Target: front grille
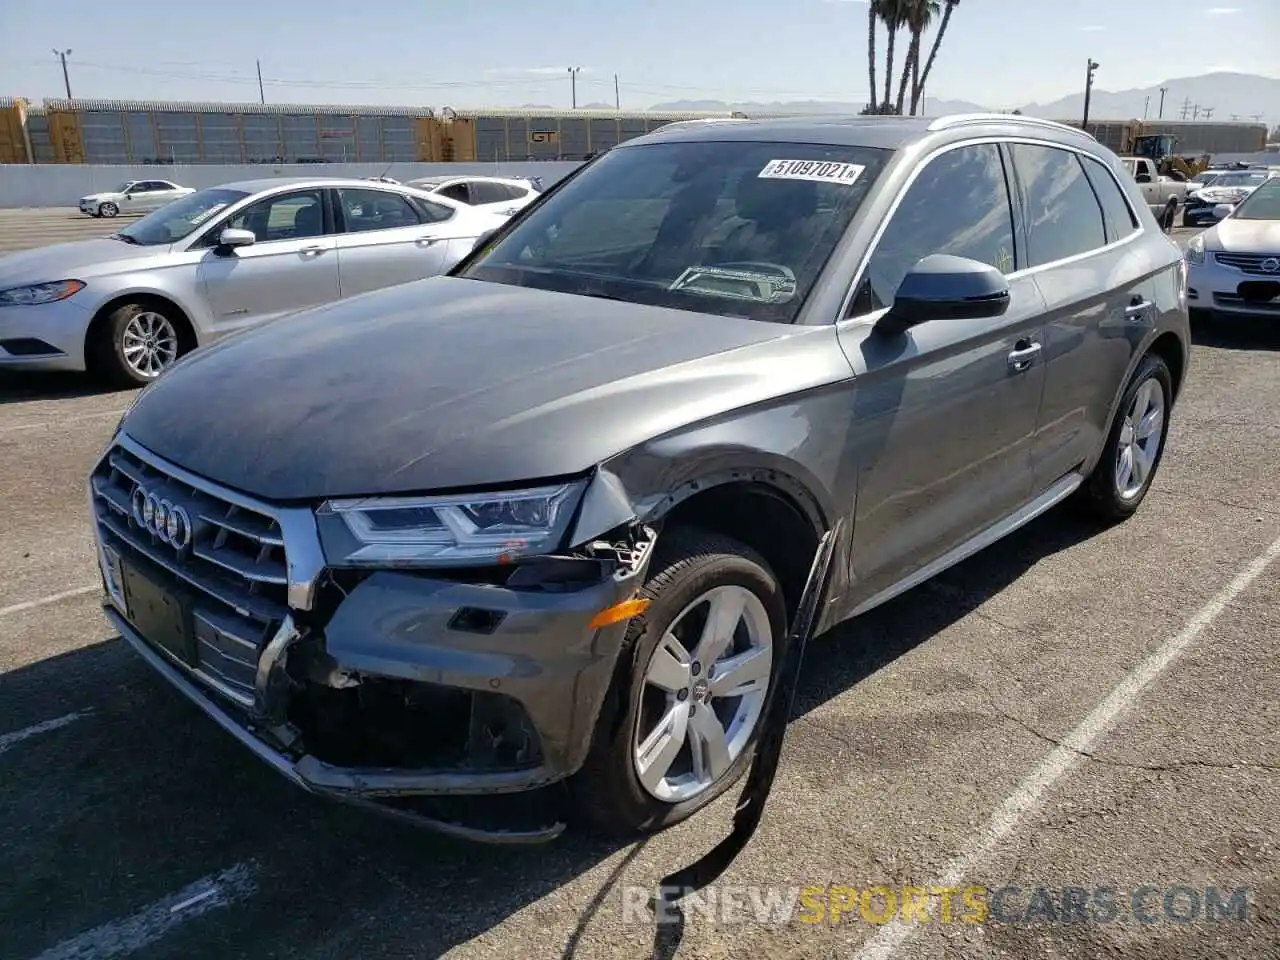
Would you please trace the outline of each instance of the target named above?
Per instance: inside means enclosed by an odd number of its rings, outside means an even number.
[[[1214,254],[1215,260],[1220,264],[1238,269],[1246,273],[1280,278],[1280,269],[1264,271],[1261,265],[1267,260],[1280,260],[1280,253],[1272,254],[1229,253],[1222,252]]]
[[[91,475],[92,503],[101,541],[146,575],[183,597],[189,609],[198,658],[192,669],[208,686],[243,706],[252,706],[258,656],[288,613],[288,568],[281,525],[267,508],[256,509],[222,498],[205,485],[197,486],[173,476],[139,452],[116,445],[110,450]],[[192,535],[190,544],[179,550],[150,532],[135,516],[134,496],[139,487],[184,508],[190,518]]]
[[[1232,308],[1238,310],[1246,310],[1255,314],[1271,316],[1280,316],[1280,301],[1249,301],[1237,294],[1227,293],[1214,293],[1213,300],[1215,305],[1224,308]]]

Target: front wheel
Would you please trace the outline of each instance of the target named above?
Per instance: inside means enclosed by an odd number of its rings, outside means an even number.
[[[660,537],[651,573],[640,593],[651,605],[630,624],[608,703],[602,713],[588,760],[571,785],[582,816],[599,829],[620,837],[652,832],[680,822],[725,792],[746,770],[758,736],[767,698],[785,651],[786,613],[781,588],[766,562],[750,548],[725,535],[679,527]]]
[[[156,379],[173,365],[184,351],[181,321],[171,314],[171,308],[149,303],[132,303],[116,308],[106,319],[90,346],[95,368],[116,386],[127,387],[145,386]]]
[[[1147,355],[1140,363],[1123,395],[1100,458],[1080,492],[1082,505],[1095,517],[1105,522],[1114,523],[1126,519],[1135,512],[1149,490],[1162,458],[1173,394],[1172,376],[1164,360],[1154,355]]]
[[[112,202],[105,202],[100,205],[98,209],[98,215],[107,218],[113,218],[117,216],[119,212],[118,206]]]

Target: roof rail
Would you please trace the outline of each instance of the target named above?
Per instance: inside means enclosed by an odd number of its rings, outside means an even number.
[[[1002,122],[1045,127],[1058,130],[1071,131],[1097,140],[1092,134],[1082,128],[1055,121],[1018,114],[989,113],[985,112],[949,115],[932,120],[928,128],[930,132],[948,129],[964,125]]]

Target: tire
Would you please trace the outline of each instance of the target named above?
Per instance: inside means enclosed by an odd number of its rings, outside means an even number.
[[[1149,490],[1163,457],[1173,396],[1172,378],[1168,367],[1160,357],[1149,354],[1140,362],[1124,392],[1098,462],[1079,492],[1078,502],[1088,515],[1104,523],[1111,524],[1122,522],[1134,514]],[[1120,461],[1123,447],[1129,446],[1129,420],[1140,392],[1152,383],[1158,392],[1162,412],[1158,429],[1158,443],[1149,459],[1149,466],[1139,485],[1121,490]],[[1131,461],[1138,455],[1130,452]]]
[[[1179,202],[1176,197],[1172,197],[1167,201],[1162,214],[1160,224],[1163,231],[1167,233],[1172,229],[1175,222],[1179,206]]]
[[[169,369],[188,349],[185,321],[172,308],[164,304],[135,302],[123,305],[112,311],[92,336],[88,351],[91,368],[113,386],[124,388],[144,386],[152,382]],[[138,333],[139,328],[157,330],[155,338],[158,368],[149,376],[126,356],[126,333]]]
[[[109,218],[113,218],[117,216],[119,212],[118,206],[112,202],[101,203],[98,209],[98,216]]]
[[[618,838],[630,838],[664,829],[685,819],[732,787],[749,765],[760,730],[763,707],[776,680],[777,667],[785,654],[787,614],[780,585],[765,560],[747,546],[727,536],[691,528],[674,528],[661,536],[649,575],[638,595],[652,601],[645,612],[631,621],[586,762],[569,784],[579,817],[593,830]],[[751,696],[760,696],[760,708],[739,749],[722,774],[692,795],[661,799],[641,781],[638,771],[639,725],[649,730],[651,719],[690,704],[699,722],[743,707],[747,698],[715,700],[718,710],[698,700],[698,692],[678,701],[645,679],[666,632],[687,623],[696,630],[696,616],[705,595],[738,597],[746,590],[760,606],[748,605],[756,617],[767,617],[772,653],[766,679],[757,680]],[[689,746],[682,747],[670,769],[689,768],[686,776],[697,776]],[[744,613],[736,634],[739,644],[746,639],[748,613]],[[715,672],[700,670],[703,681]]]

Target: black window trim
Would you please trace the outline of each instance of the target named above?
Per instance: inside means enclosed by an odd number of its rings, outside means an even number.
[[[1095,183],[1088,164],[1083,162],[1084,158],[1093,160],[1106,171],[1117,190],[1129,213],[1131,225],[1135,224],[1129,234],[1118,239],[1125,239],[1130,235],[1143,229],[1141,218],[1135,209],[1123,183],[1118,179],[1110,164],[1087,152],[1079,152],[1082,159],[1081,165],[1101,207],[1103,202],[1098,195],[1098,185]],[[1104,229],[1106,225],[1105,207],[1103,207],[1104,219]],[[1108,243],[1119,242],[1111,240],[1108,236]]]
[[[1103,157],[1083,147],[1032,136],[986,135],[954,141],[941,145],[919,159],[897,193],[860,258],[832,323],[852,325],[872,324],[884,313],[883,309],[853,316],[847,316],[869,264],[889,224],[906,195],[926,166],[938,156],[957,148],[985,144],[1022,144],[1053,148],[1097,160],[1115,176],[1110,163]],[[1005,276],[1010,281],[1112,250],[1145,235],[1146,225],[1138,215],[1138,228],[1127,236],[1099,247],[1048,263],[1030,267],[1015,263],[1020,268]],[[1015,240],[1026,238],[1025,215],[1021,203],[1021,184],[1019,190],[1011,192],[1011,199],[1016,207]],[[1016,170],[1007,162],[1005,168],[1007,185],[1011,174],[1016,180]],[[1008,155],[1008,151],[1001,149],[1002,162]]]

